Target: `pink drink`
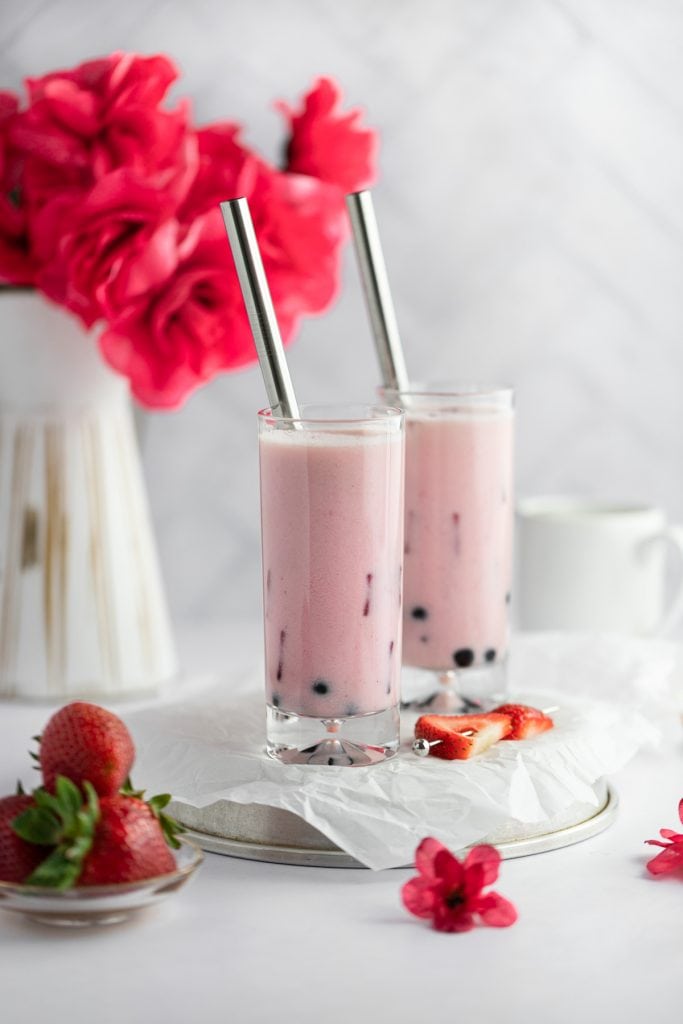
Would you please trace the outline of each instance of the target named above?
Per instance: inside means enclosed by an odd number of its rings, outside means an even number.
[[[287,716],[304,716],[325,722],[381,713],[398,705],[401,658],[401,561],[403,541],[403,450],[402,417],[394,411],[378,409],[377,418],[358,421],[299,420],[298,429],[261,414],[260,451],[267,705],[276,710],[275,722],[283,722]]]
[[[512,566],[513,511],[513,415],[510,391],[454,395],[416,394],[402,397],[406,407],[406,463],[403,656],[404,664],[438,671],[494,665],[506,659]]]

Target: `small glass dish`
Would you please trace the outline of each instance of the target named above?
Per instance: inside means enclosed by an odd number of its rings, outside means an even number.
[[[181,838],[181,847],[173,852],[176,862],[176,871],[167,874],[129,883],[84,887],[61,891],[42,887],[0,882],[0,909],[22,914],[30,920],[49,925],[71,927],[85,927],[119,923],[156,904],[183,886],[203,861],[203,852],[193,843]]]

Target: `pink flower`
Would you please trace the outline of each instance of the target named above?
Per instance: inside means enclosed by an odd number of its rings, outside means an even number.
[[[160,284],[173,273],[178,263],[177,245],[180,229],[174,215],[177,206],[176,189],[169,180],[167,189],[160,189],[148,180],[140,180],[136,173],[126,168],[107,173],[78,203],[69,195],[47,203],[34,219],[35,248],[44,262],[37,279],[40,287],[50,298],[74,311],[89,326],[102,317],[115,318],[135,300]]]
[[[38,262],[31,250],[31,244],[28,234],[28,219],[21,192],[21,179],[24,161],[10,142],[10,133],[16,120],[18,109],[18,98],[10,92],[0,92],[0,280],[16,284],[25,285],[34,283]]]
[[[231,122],[220,122],[203,127],[195,133],[198,158],[198,167],[192,185],[179,212],[179,219],[191,223],[194,218],[216,208],[221,201],[247,194],[252,191],[256,173],[259,165],[268,166],[253,153],[243,146],[239,138],[240,126]]]
[[[100,339],[101,352],[111,365],[130,379],[133,392],[144,405],[175,409],[192,391],[222,370],[237,370],[256,361],[256,352],[219,210],[213,209],[194,220],[176,240],[177,266],[155,289],[114,317]],[[300,176],[283,174],[249,163],[250,206],[262,253],[277,316],[285,345],[291,340],[302,316],[323,310],[335,295],[339,276],[340,241],[347,229],[342,199],[335,189],[332,204],[326,185]]]
[[[116,53],[27,81],[28,105],[22,112],[14,95],[0,92],[0,280],[34,284],[50,298],[77,314],[87,326],[105,321],[100,347],[107,361],[130,379],[132,390],[147,405],[169,408],[179,405],[192,390],[222,370],[237,369],[255,361],[255,351],[217,203],[243,194],[248,197],[284,341],[290,341],[302,317],[325,311],[339,287],[341,246],[349,233],[343,191],[363,186],[374,176],[375,134],[359,124],[359,112],[339,110],[340,91],[330,79],[321,79],[306,98],[301,113],[291,113],[290,169],[276,170],[243,144],[238,124],[224,121],[195,130],[185,102],[168,111],[160,107],[178,72],[167,57]]]
[[[645,841],[650,845],[662,847],[662,851],[646,864],[647,870],[654,875],[658,875],[676,871],[683,871],[683,834],[676,833],[669,829],[661,829],[660,834],[665,841],[655,840]],[[678,805],[679,818],[683,824],[683,798]]]
[[[181,104],[173,111],[160,110],[159,105],[177,74],[175,66],[164,56],[143,57],[133,54],[115,53],[108,57],[84,63],[74,69],[55,72],[36,79],[28,79],[29,108],[18,116],[12,130],[12,143],[25,155],[27,162],[25,188],[34,203],[39,205],[63,191],[88,188],[98,179],[113,170],[124,166],[148,174],[174,165],[187,128],[189,106]]]
[[[304,98],[303,109],[297,113],[282,101],[276,106],[289,118],[291,125],[291,136],[287,149],[287,171],[313,176],[336,186],[346,193],[359,190],[372,184],[376,176],[377,137],[375,132],[360,125],[361,111],[356,109],[344,113],[340,111],[341,91],[331,79],[323,77],[317,80],[312,89]]]
[[[418,917],[430,919],[435,930],[450,932],[470,931],[475,925],[475,917],[479,917],[483,923],[496,927],[508,927],[517,921],[517,912],[513,904],[497,893],[490,891],[484,895],[482,890],[497,879],[501,857],[497,850],[489,845],[480,845],[471,849],[462,863],[446,847],[434,838],[426,838],[418,845],[415,862],[419,875],[406,883],[402,890],[402,899],[408,911]]]

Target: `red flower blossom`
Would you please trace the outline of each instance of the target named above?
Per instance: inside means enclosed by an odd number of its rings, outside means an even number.
[[[174,188],[160,189],[127,169],[119,169],[101,178],[79,203],[69,196],[49,202],[35,218],[34,229],[37,251],[45,261],[38,275],[38,284],[49,297],[77,313],[88,327],[102,317],[116,317],[135,300],[158,285],[172,274],[178,263],[177,246],[179,226],[173,215],[177,205]]]
[[[435,930],[450,932],[471,931],[478,916],[484,924],[496,927],[508,927],[517,921],[517,912],[514,905],[496,892],[483,893],[483,889],[497,880],[501,858],[497,850],[489,845],[480,845],[471,849],[462,863],[446,847],[434,838],[426,838],[418,845],[415,862],[419,875],[406,883],[402,890],[402,899],[408,911],[418,917],[430,919]]]
[[[368,187],[376,178],[377,137],[375,132],[360,125],[361,111],[357,109],[342,113],[339,109],[342,92],[331,79],[323,77],[317,80],[313,88],[304,98],[303,109],[298,114],[282,101],[276,106],[289,118],[291,125],[291,136],[287,149],[287,171],[309,175],[335,185],[346,193]]]
[[[646,864],[647,870],[654,875],[658,875],[675,871],[683,871],[683,834],[676,833],[669,829],[661,829],[660,834],[665,841],[655,840],[645,841],[650,845],[662,847],[662,851]],[[678,810],[680,819],[683,824],[683,798],[679,803]]]
[[[177,74],[175,66],[164,56],[143,57],[133,54],[115,53],[108,57],[84,63],[74,69],[55,72],[36,79],[28,79],[29,107],[17,117],[11,136],[13,144],[25,155],[27,162],[25,189],[39,205],[65,190],[89,188],[98,178],[122,166],[148,174],[174,165],[187,129],[189,109],[183,102],[173,111],[160,110],[158,106]]]
[[[18,98],[10,92],[0,92],[0,280],[15,284],[27,285],[34,282],[38,262],[31,250],[31,245],[28,233],[28,218],[21,194],[21,180],[23,168],[23,160],[10,141],[10,133],[17,117],[18,107]]]
[[[167,57],[117,53],[27,81],[28,106],[21,111],[14,95],[0,92],[0,280],[35,284],[49,297],[77,314],[87,326],[105,321],[100,348],[111,365],[129,377],[134,394],[147,405],[172,408],[220,370],[232,370],[253,362],[256,356],[218,206],[221,200],[247,195],[284,340],[290,341],[301,317],[324,311],[336,295],[340,274],[341,244],[349,234],[343,192],[367,184],[374,175],[375,136],[359,124],[359,111],[340,112],[338,88],[328,79],[321,79],[305,99],[303,112],[293,113],[289,171],[278,171],[243,144],[238,124],[224,121],[197,130],[190,123],[188,105],[181,103],[172,110],[160,109],[177,70]]]
[[[198,167],[192,185],[179,211],[179,220],[189,223],[196,217],[216,208],[221,201],[247,194],[252,191],[258,165],[263,162],[243,145],[239,139],[240,126],[231,122],[222,122],[203,127],[195,133]]]
[[[237,370],[254,362],[257,356],[219,210],[213,209],[197,219],[177,243],[178,262],[175,271],[141,301],[128,306],[119,317],[113,318],[99,341],[105,360],[131,380],[132,392],[145,405],[162,408],[177,408],[192,391],[222,370]],[[259,166],[252,174],[250,206],[284,343],[291,341],[302,315],[322,311],[334,296],[338,278],[339,242],[346,230],[342,198],[335,192],[336,207],[332,205],[325,185],[300,176],[286,175]]]

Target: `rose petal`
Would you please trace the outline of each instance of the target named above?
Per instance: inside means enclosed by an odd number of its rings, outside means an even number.
[[[436,879],[435,862],[436,855],[444,851],[448,852],[446,846],[433,837],[427,837],[421,841],[417,848],[415,856],[415,866],[418,872],[426,879]]]
[[[401,894],[404,905],[409,912],[418,917],[425,918],[432,918],[437,901],[433,885],[422,878],[417,877],[410,880],[402,887]]]
[[[473,915],[467,907],[461,906],[453,908],[449,908],[445,903],[439,902],[434,909],[433,920],[433,926],[435,930],[446,932],[465,932],[471,930],[475,925],[475,921]]]
[[[682,798],[678,806],[679,820],[680,818],[681,823],[683,823],[683,798]]]
[[[462,888],[465,881],[465,873],[462,863],[445,847],[437,852],[434,861],[434,869],[441,883],[442,889],[448,892]]]
[[[651,874],[656,875],[672,872],[680,868],[683,869],[683,849],[668,847],[647,863],[646,868]]]
[[[518,918],[517,910],[511,902],[496,892],[489,892],[478,900],[476,910],[480,917],[487,925],[495,927],[507,927],[515,923]]]
[[[489,845],[481,844],[471,849],[468,854],[464,862],[464,867],[466,872],[475,865],[480,865],[482,869],[483,885],[486,886],[491,884],[498,878],[501,857],[497,849]]]

